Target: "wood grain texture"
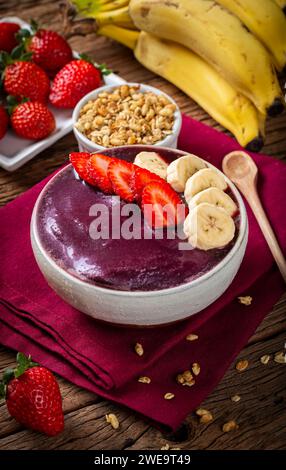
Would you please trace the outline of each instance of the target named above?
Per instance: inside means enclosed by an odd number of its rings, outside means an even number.
[[[286,294],[266,318],[239,357],[249,359],[249,367],[244,373],[238,373],[233,364],[219,385],[202,405],[213,413],[214,421],[206,425],[199,424],[196,416],[192,413],[187,420],[188,438],[178,443],[185,433],[178,433],[177,442],[173,442],[176,437],[172,436],[164,437],[161,432],[131,411],[112,404],[59,378],[64,405],[66,429],[60,436],[49,439],[31,431],[25,430],[8,415],[5,403],[0,403],[0,449],[159,449],[167,442],[173,447],[188,449],[286,449],[285,421],[286,417],[286,366],[273,361],[274,353],[283,349],[286,338]],[[173,86],[145,69],[136,62],[130,51],[104,38],[96,38],[94,34],[90,34],[85,37],[73,37],[70,42],[74,49],[87,53],[99,62],[104,62],[127,80],[144,82],[160,88],[174,97],[182,111],[201,121],[218,129],[223,129],[189,98]],[[73,135],[69,134],[17,171],[11,174],[0,169],[0,204],[4,205],[51,173],[65,161],[69,152],[78,149]],[[54,0],[12,0],[6,1],[0,0],[0,16],[15,15],[27,20],[34,18],[43,25],[61,31],[61,19],[58,6],[59,2]],[[280,159],[284,159],[286,155],[286,113],[267,122],[267,137],[263,151]],[[15,354],[0,346],[0,371],[14,363]],[[105,413],[116,412],[120,423],[120,430],[113,430],[105,419]],[[221,431],[223,423],[234,418],[240,426],[238,430],[226,434]],[[259,358],[266,353],[273,356],[268,365],[261,365]],[[229,397],[238,393],[242,399],[237,403],[233,403]]]

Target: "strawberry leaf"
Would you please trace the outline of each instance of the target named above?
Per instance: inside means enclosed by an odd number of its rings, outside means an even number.
[[[39,29],[38,24],[34,19],[31,19],[30,22],[31,29],[33,34],[35,34],[38,30]]]
[[[20,59],[23,54],[24,50],[24,45],[21,43],[14,48],[11,53],[11,58],[14,60]]]
[[[4,386],[8,384],[13,377],[14,379],[14,370],[10,368],[9,368],[5,370],[3,374],[3,378],[1,383],[5,384],[4,385]]]
[[[19,41],[20,40],[24,39],[29,38],[31,37],[31,33],[28,29],[24,28],[20,29],[16,35],[16,37]]]
[[[92,63],[92,61],[87,54],[83,53],[81,53],[80,55],[79,53],[79,58],[86,61],[90,63]]]
[[[112,70],[107,67],[106,64],[102,63],[104,64],[99,64],[97,67],[100,71],[102,75],[108,75],[112,73]]]
[[[16,378],[21,376],[25,371],[37,365],[37,364],[32,361],[30,354],[28,357],[24,354],[19,352],[17,355],[17,364],[18,364],[16,369],[14,369],[14,375]]]

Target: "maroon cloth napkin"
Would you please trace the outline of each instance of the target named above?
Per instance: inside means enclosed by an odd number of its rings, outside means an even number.
[[[246,254],[238,274],[224,295],[208,308],[190,319],[172,326],[148,329],[119,328],[99,323],[66,304],[49,288],[35,262],[30,245],[29,227],[32,210],[38,194],[50,177],[44,180],[0,210],[0,343],[10,348],[31,354],[34,359],[74,383],[106,398],[127,406],[156,421],[175,429],[189,412],[197,406],[214,388],[234,358],[283,292],[284,285],[260,230],[248,207],[250,233]],[[286,165],[267,156],[251,154],[259,168],[259,193],[282,248],[286,251],[286,226],[285,221],[286,199]],[[179,148],[199,155],[220,168],[222,156],[231,151],[240,147],[233,139],[185,116],[179,143]],[[193,362],[200,362],[201,372],[192,388],[183,387],[174,381],[178,372],[188,369]],[[237,295],[251,295],[253,299],[252,305],[246,308],[237,301]],[[141,358],[135,354],[133,348],[136,342],[142,343],[145,353]],[[151,384],[139,384],[137,379],[141,374],[152,378]],[[196,333],[200,337],[197,341],[189,342],[184,339],[188,333]],[[169,401],[162,398],[166,392],[174,392],[175,398]]]

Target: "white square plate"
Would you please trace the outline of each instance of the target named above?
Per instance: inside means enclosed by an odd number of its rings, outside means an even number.
[[[56,122],[56,130],[48,137],[39,141],[26,140],[17,136],[13,131],[9,129],[6,135],[0,142],[0,166],[8,171],[13,171],[19,168],[38,154],[45,149],[49,147],[72,130],[72,109],[64,110],[58,109],[52,106],[49,106],[54,115]],[[122,78],[115,74],[112,73],[104,77],[104,81],[106,85],[118,85],[126,82]],[[13,22],[17,23],[22,27],[29,28],[28,24],[17,17],[7,17],[5,18],[1,18],[0,22]],[[77,56],[76,51],[73,55]]]

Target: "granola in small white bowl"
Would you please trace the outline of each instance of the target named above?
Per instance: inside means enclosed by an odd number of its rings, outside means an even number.
[[[81,99],[73,111],[73,130],[79,146],[79,151],[95,152],[107,148],[125,145],[146,145],[165,146],[171,148],[177,148],[177,142],[182,123],[181,113],[175,101],[169,96],[160,90],[150,86],[136,83],[127,83],[119,86],[103,86],[91,92]]]

